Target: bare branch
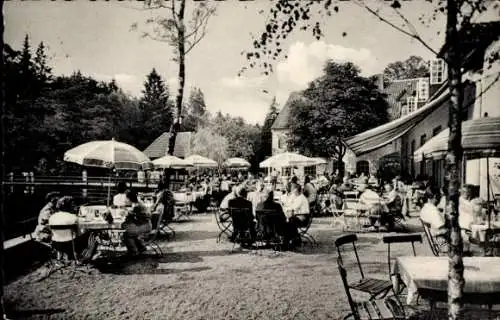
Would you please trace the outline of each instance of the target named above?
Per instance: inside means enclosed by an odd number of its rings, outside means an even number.
[[[387,24],[395,29],[400,32],[416,40],[429,50],[434,54],[437,55],[438,53],[431,47],[417,34],[408,31],[396,25],[380,15],[379,13],[368,6],[363,2],[361,1],[355,1],[353,2],[364,8],[370,13],[376,17],[381,21]],[[403,19],[407,20],[407,19],[403,17]],[[399,12],[400,16],[402,16]]]

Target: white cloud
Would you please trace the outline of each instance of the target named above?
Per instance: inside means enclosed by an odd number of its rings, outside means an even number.
[[[364,48],[358,49],[349,48],[338,45],[328,44],[323,41],[318,41],[307,45],[302,42],[297,42],[291,45],[288,51],[288,58],[278,64],[276,68],[278,81],[292,90],[297,90],[304,89],[310,81],[320,76],[325,62],[330,59],[335,61],[342,62],[350,61],[360,67],[363,74],[369,75],[377,71],[377,63],[376,59],[369,50]]]
[[[142,87],[142,83],[136,76],[129,74],[122,74],[108,75],[104,74],[95,73],[89,75],[99,81],[103,81],[108,82],[114,79],[120,88],[121,88],[125,91],[137,96],[140,95]]]

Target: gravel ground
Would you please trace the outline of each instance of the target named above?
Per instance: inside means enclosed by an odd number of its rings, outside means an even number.
[[[48,319],[46,312],[54,311],[50,319],[186,319],[192,320],[223,319],[341,319],[350,311],[336,265],[337,254],[332,242],[343,232],[332,227],[328,218],[316,218],[311,232],[319,243],[317,247],[305,246],[298,252],[274,252],[270,250],[241,251],[232,249],[233,245],[227,242],[216,243],[217,227],[212,215],[196,215],[188,222],[173,225],[178,235],[173,241],[160,243],[166,252],[163,258],[148,257],[139,261],[122,262],[111,268],[94,269],[92,274],[78,274],[72,279],[66,274],[55,274],[41,282],[36,282],[43,270],[43,266],[5,286],[5,304],[7,309],[17,311],[22,319]],[[382,278],[387,278],[386,246],[380,242],[383,234],[371,233],[359,234],[358,246],[365,273]],[[396,255],[411,255],[411,246],[399,245],[392,251]],[[428,243],[416,246],[419,255],[429,255]],[[354,270],[351,263],[347,263],[348,270]]]

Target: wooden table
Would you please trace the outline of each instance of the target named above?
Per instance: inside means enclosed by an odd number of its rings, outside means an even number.
[[[441,301],[447,301],[448,273],[448,257],[420,256],[407,256],[403,257],[398,257],[394,266],[394,273],[399,274],[401,281],[408,287],[407,303],[412,304],[415,302],[417,293],[423,298],[432,302]],[[500,295],[500,257],[463,257],[465,282],[464,291],[464,302],[474,304],[481,304],[498,303]],[[394,281],[395,289],[399,289],[399,280],[395,276]]]

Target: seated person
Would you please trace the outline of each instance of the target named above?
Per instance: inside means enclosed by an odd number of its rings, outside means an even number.
[[[420,212],[420,217],[422,221],[430,225],[430,230],[432,235],[437,238],[442,238],[438,240],[442,243],[448,242],[448,230],[446,226],[446,222],[443,214],[439,210],[437,206],[439,197],[441,198],[439,191],[434,187],[430,186],[426,190],[424,197],[425,202]]]
[[[127,201],[131,203],[131,208],[127,215],[123,226],[125,230],[124,235],[124,241],[128,251],[128,254],[132,256],[136,256],[146,251],[146,247],[144,243],[144,238],[148,237],[152,229],[150,213],[149,215],[146,207],[138,201],[137,194],[135,191],[129,190],[126,193]]]
[[[255,216],[255,211],[257,207],[261,202],[265,201],[268,194],[264,189],[265,189],[265,185],[261,182],[257,182],[256,189],[255,191],[249,193],[248,196],[248,200],[251,201],[253,208],[253,213]]]
[[[348,191],[352,191],[354,189],[353,185],[349,182],[349,179],[346,175],[343,179],[343,181],[339,188],[339,191],[343,193],[344,192]]]
[[[379,195],[374,191],[372,189],[369,185],[365,184],[360,184],[358,187],[358,191],[360,194],[358,202],[359,202],[359,208],[362,209],[368,210],[370,206],[377,204],[377,205],[381,204],[381,199]]]
[[[290,233],[285,241],[291,241],[290,245],[292,247],[300,245],[300,237],[298,232],[298,228],[305,226],[308,222],[310,211],[309,204],[307,198],[303,195],[301,186],[297,184],[293,184],[291,187],[291,193],[287,200],[285,204],[285,214],[288,219],[290,229]]]
[[[237,190],[237,195],[235,198],[228,201],[228,205],[229,209],[246,209],[246,219],[249,224],[250,228],[250,232],[251,242],[255,242],[256,237],[256,233],[254,219],[252,204],[249,200],[246,199],[247,195],[247,191],[243,186]],[[238,233],[244,230],[234,230],[233,239],[234,240]],[[234,228],[234,221],[233,226]]]
[[[51,238],[52,234],[50,227],[48,225],[49,219],[56,211],[56,205],[58,201],[60,196],[58,192],[51,192],[46,195],[45,201],[46,199],[46,204],[41,210],[38,217],[38,224],[34,232],[36,240],[42,242],[50,243]]]
[[[126,194],[127,188],[125,182],[120,181],[117,185],[117,192],[118,192],[113,198],[113,206],[119,207],[126,207],[131,205],[129,201],[127,199]]]
[[[281,236],[285,236],[286,224],[286,217],[284,214],[282,206],[278,202],[274,201],[274,192],[271,190],[267,190],[265,200],[257,205],[256,212],[256,217],[260,227],[263,229],[265,235],[269,235],[274,226],[276,228],[275,231]],[[260,214],[268,214],[273,212],[273,216],[271,220],[269,220],[269,217],[263,219]],[[271,224],[273,225],[268,225],[267,223]]]
[[[73,255],[73,241],[74,243],[74,249],[77,256],[76,258],[83,258],[84,260],[91,259],[97,249],[97,241],[89,241],[90,233],[78,234],[78,219],[76,214],[77,212],[73,198],[69,196],[64,196],[57,201],[56,208],[56,212],[49,217],[48,222],[48,226],[51,227],[52,237],[52,247],[56,250],[65,254],[71,259],[75,258]],[[68,229],[59,229],[63,227],[68,225]],[[88,246],[90,242],[92,245]]]
[[[464,185],[460,192],[459,203],[459,225],[461,229],[471,231],[471,225],[474,221],[474,216],[472,202],[471,203],[472,197],[472,187],[469,185]]]
[[[387,183],[384,185],[385,193],[383,199],[385,206],[387,207],[388,213],[396,217],[403,217],[402,210],[402,202],[401,197],[396,191],[391,183]]]
[[[328,216],[330,217],[335,215],[336,217],[336,211],[333,205],[332,204],[331,200],[327,199],[322,206],[321,211],[321,216]]]
[[[220,209],[227,210],[229,206],[229,201],[236,198],[237,196],[238,188],[237,186],[233,186],[232,188],[232,192],[226,195],[222,201],[220,205]]]

